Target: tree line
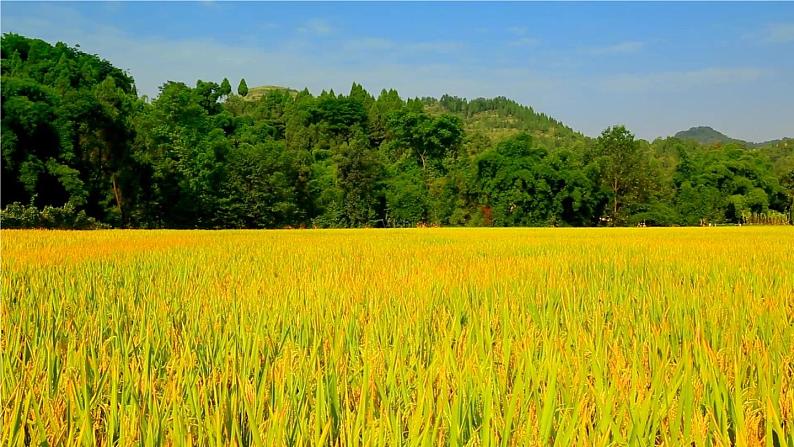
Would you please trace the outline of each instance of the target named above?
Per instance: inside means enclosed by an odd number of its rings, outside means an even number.
[[[132,77],[99,57],[61,43],[55,44],[8,33],[2,37],[2,226],[186,228],[409,227],[420,225],[501,226],[691,225],[704,223],[742,223],[762,216],[765,223],[785,221],[794,201],[794,159],[792,139],[763,148],[750,148],[737,143],[709,145],[673,138],[639,141],[623,126],[608,127],[598,138],[587,138],[552,118],[505,98],[467,100],[455,97],[403,99],[396,90],[384,90],[374,97],[356,82],[346,94],[270,88],[258,91],[241,79],[235,93],[229,81],[165,82],[154,99],[138,96]]]

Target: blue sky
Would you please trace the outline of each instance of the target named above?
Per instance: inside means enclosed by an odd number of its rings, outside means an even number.
[[[590,136],[612,124],[625,124],[641,138],[651,139],[698,125],[709,125],[734,137],[755,141],[794,135],[794,3],[229,3],[225,2],[137,3],[22,3],[2,1],[2,31],[80,45],[84,51],[98,54],[133,74],[140,93],[155,96],[162,82],[230,79],[234,86],[242,76],[249,85],[280,85],[320,92],[323,88],[346,92],[355,80],[375,94],[383,88],[397,88],[403,97],[454,95],[466,97],[506,96],[557,118]]]

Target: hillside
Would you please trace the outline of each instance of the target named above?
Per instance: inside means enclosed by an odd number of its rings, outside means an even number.
[[[492,142],[500,141],[523,132],[531,135],[538,144],[550,148],[586,142],[587,137],[546,114],[535,111],[532,107],[526,106],[504,97],[467,99],[443,94],[440,99],[431,97],[421,98],[425,111],[432,115],[451,114],[460,117],[463,121],[466,132],[471,134],[476,133],[486,136]],[[298,90],[281,86],[266,85],[249,88],[249,94],[243,99],[247,101],[255,101],[274,91],[286,91],[293,97],[298,94]]]
[[[521,133],[526,133],[532,136],[536,143],[549,149],[559,147],[583,144],[587,137],[546,114],[535,111],[532,107],[526,106],[504,97],[467,99],[443,94],[440,98],[426,97],[420,99],[427,113],[434,116],[445,114],[456,115],[462,119],[465,131],[469,134],[479,134],[485,136],[492,142],[497,142]],[[247,101],[256,101],[273,91],[286,91],[294,98],[298,90],[288,87],[268,85],[249,88],[249,94],[243,99]]]
[[[254,101],[265,95],[270,92],[275,91],[284,91],[288,92],[292,96],[297,95],[298,91],[287,87],[267,85],[268,86],[261,86],[253,87],[249,88],[248,94],[244,98],[245,100]]]
[[[440,99],[432,98],[422,98],[426,112],[433,114],[450,113],[458,116],[463,120],[465,129],[469,133],[478,133],[486,136],[492,141],[499,141],[523,132],[531,135],[538,144],[551,148],[586,142],[587,137],[546,114],[535,111],[532,107],[526,106],[504,97],[498,97],[490,99],[478,98],[470,100],[453,96],[443,95]]]
[[[695,141],[701,144],[710,145],[718,143],[736,143],[751,147],[762,147],[775,145],[792,139],[785,138],[760,142],[751,142],[739,139],[732,138],[708,126],[697,126],[684,131],[677,132],[674,136],[677,138]]]
[[[696,141],[701,144],[707,144],[737,142],[744,143],[744,141],[731,138],[724,134],[708,126],[699,126],[697,127],[693,127],[685,131],[677,132],[674,136],[677,138]]]

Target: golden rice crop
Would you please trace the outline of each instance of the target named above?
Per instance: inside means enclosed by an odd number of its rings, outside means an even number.
[[[442,229],[298,231],[2,231],[2,324],[0,381],[3,445],[407,445],[411,446],[642,445],[794,445],[794,232],[790,227],[670,229]]]

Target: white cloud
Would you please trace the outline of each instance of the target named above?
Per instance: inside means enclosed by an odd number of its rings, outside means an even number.
[[[645,42],[635,41],[625,41],[615,44],[601,47],[591,48],[587,51],[589,54],[597,56],[604,55],[623,54],[634,53],[642,50],[645,46]]]
[[[529,37],[523,37],[516,39],[509,42],[509,46],[522,47],[530,47],[537,46],[540,42],[540,40],[535,38]]]
[[[348,52],[357,53],[378,53],[370,55],[374,58],[381,55],[381,58],[396,57],[409,57],[418,53],[450,54],[458,51],[466,47],[462,42],[448,41],[435,41],[431,40],[422,42],[408,42],[404,43],[378,37],[362,37],[364,38],[352,39],[347,41],[341,45],[342,49]]]
[[[794,42],[794,23],[772,23],[774,24],[769,24],[759,31],[755,33],[751,34],[751,36],[764,43],[777,44]]]
[[[507,28],[508,33],[514,37],[508,41],[508,45],[515,47],[532,47],[537,45],[540,43],[539,39],[532,37],[528,35],[529,29],[525,26],[512,26]]]
[[[395,47],[395,43],[388,39],[373,37],[366,37],[362,38],[354,39],[347,42],[343,45],[343,48],[348,51],[382,51],[389,50]]]
[[[457,51],[463,48],[464,46],[462,42],[452,41],[427,41],[423,42],[410,43],[403,46],[407,51],[417,52],[442,53],[449,53]]]
[[[608,90],[621,91],[639,91],[655,89],[683,89],[698,86],[742,82],[756,81],[767,75],[767,71],[757,68],[741,67],[737,68],[708,68],[686,71],[674,71],[645,74],[622,74],[608,78],[602,82],[602,86]]]
[[[332,34],[334,31],[334,29],[327,20],[318,18],[307,20],[303,25],[298,28],[298,32],[312,34],[319,36],[324,36]]]

